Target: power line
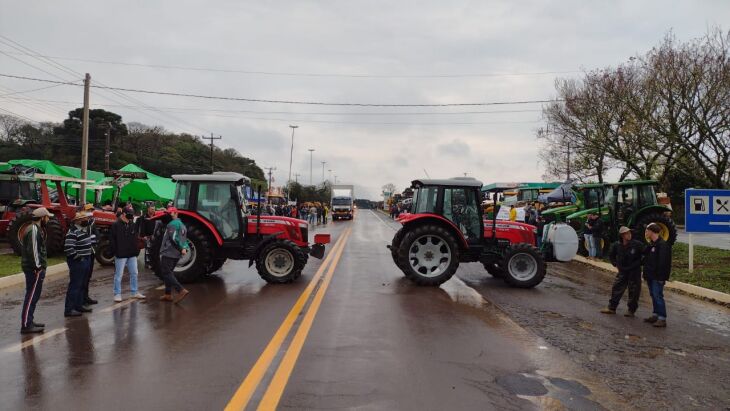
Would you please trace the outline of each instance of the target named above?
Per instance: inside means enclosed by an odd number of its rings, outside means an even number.
[[[165,69],[169,69],[202,72],[230,73],[256,75],[292,77],[355,78],[392,79],[417,78],[466,78],[489,77],[534,76],[581,73],[577,70],[555,71],[525,72],[472,73],[450,74],[358,74],[336,73],[314,73],[292,72],[280,72],[257,70],[227,69],[216,68],[173,65],[136,63],[66,57],[38,55],[43,57],[62,60],[111,65]],[[20,52],[16,53],[12,52],[6,52],[13,54],[29,55],[26,53]]]
[[[432,103],[428,104],[424,103],[399,103],[395,104],[381,103],[322,102],[314,101],[281,100],[234,97],[214,96],[188,93],[157,91],[150,90],[92,85],[93,88],[113,90],[147,94],[195,98],[213,100],[240,101],[258,103],[291,104],[306,105],[329,106],[373,107],[453,107],[476,106],[516,105],[529,104],[537,104],[554,102],[559,100],[554,99],[548,100],[528,100],[489,102],[449,103]],[[6,77],[33,81],[68,84],[52,80],[6,74],[0,73],[0,77]]]
[[[510,110],[470,111],[440,112],[335,112],[300,112],[278,111],[239,110],[197,107],[177,107],[155,106],[147,106],[160,110],[170,110],[179,111],[237,113],[258,114],[309,115],[340,116],[414,116],[465,115],[488,114],[525,113],[538,112],[542,112],[542,109]],[[23,100],[80,105],[80,102],[57,100],[51,100],[17,97],[8,97],[8,99],[17,100]],[[103,104],[97,103],[93,106],[111,107],[132,108],[139,106],[122,105],[116,104]],[[3,94],[0,98],[5,98]]]

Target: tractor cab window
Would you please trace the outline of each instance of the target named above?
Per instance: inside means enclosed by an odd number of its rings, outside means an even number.
[[[644,207],[656,204],[656,194],[653,185],[643,185],[641,186],[637,186],[638,198],[638,207]]]
[[[248,202],[245,195],[245,187],[243,186],[236,186],[236,192],[238,197],[242,215],[242,217],[245,217],[248,213]]]
[[[601,188],[590,188],[585,191],[584,198],[584,204],[586,209],[595,208],[599,207],[599,201],[602,202],[604,201],[600,192]]]
[[[197,208],[198,213],[212,222],[224,239],[234,239],[238,237],[240,230],[239,219],[241,211],[237,205],[237,201],[229,183],[213,182],[201,182],[198,187]]]
[[[192,183],[190,182],[177,182],[175,196],[173,200],[173,206],[179,209],[190,209],[189,200]]]
[[[478,208],[475,190],[462,188],[444,188],[443,213],[444,217],[453,222],[461,231],[467,240],[472,239],[478,239],[480,235],[481,223]]]
[[[635,211],[637,206],[636,201],[636,197],[634,191],[634,187],[630,186],[624,186],[619,188],[617,202],[617,216],[620,224],[627,224],[629,218]]]
[[[424,187],[417,190],[417,199],[413,206],[414,213],[435,213],[436,209],[438,191],[438,187]]]

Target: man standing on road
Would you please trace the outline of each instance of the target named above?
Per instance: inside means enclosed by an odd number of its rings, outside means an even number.
[[[39,207],[32,212],[32,223],[26,230],[23,236],[23,240],[21,252],[21,266],[25,276],[26,288],[21,315],[21,334],[36,333],[40,333],[44,331],[44,324],[34,322],[34,313],[36,305],[40,297],[47,267],[45,238],[41,229],[49,221],[51,214],[43,207]]]
[[[599,214],[595,213],[592,216],[591,225],[591,229],[593,236],[594,257],[598,259],[602,259],[602,245],[604,228],[604,224]]]
[[[83,206],[83,211],[89,214],[88,225],[84,228],[91,237],[92,247],[92,254],[88,272],[84,280],[82,291],[84,305],[93,305],[99,302],[89,296],[90,281],[93,274],[94,260],[96,250],[95,248],[98,244],[98,233],[94,223],[93,214],[94,208],[92,204],[88,203]]]
[[[509,215],[509,221],[516,221],[517,219],[517,210],[516,210],[514,205],[512,205],[510,206]]]
[[[130,206],[126,206],[116,222],[112,224],[110,231],[110,248],[115,258],[115,270],[113,290],[114,294],[114,302],[122,302],[122,279],[125,265],[129,271],[130,281],[130,292],[132,298],[141,299],[146,297],[138,291],[138,273],[137,258],[139,254],[138,239],[139,227],[133,222],[134,216],[134,209]]]
[[[593,239],[593,230],[592,221],[593,213],[589,213],[587,219],[585,223],[583,231],[584,243],[587,248],[588,254],[588,258],[592,259],[596,256],[595,247],[595,243]]]
[[[160,251],[160,269],[163,280],[165,284],[165,290],[164,294],[159,300],[178,303],[184,299],[189,292],[187,289],[183,288],[174,275],[174,269],[181,258],[189,252],[189,245],[187,239],[186,227],[178,217],[178,210],[171,206],[167,210],[173,220],[169,222],[162,240]],[[173,288],[178,294],[173,301],[172,292]]]
[[[70,277],[66,295],[64,317],[77,317],[86,312],[90,312],[93,310],[84,304],[84,299],[83,290],[85,281],[89,274],[89,264],[93,263],[93,252],[92,248],[93,244],[93,240],[87,229],[91,215],[82,211],[77,213],[72,221],[72,225],[66,235],[64,245],[64,252],[66,256]]]
[[[661,227],[655,223],[651,223],[646,227],[645,236],[650,240],[650,244],[646,248],[644,262],[644,277],[647,282],[653,305],[653,315],[643,321],[653,324],[654,327],[666,327],[666,306],[663,294],[664,285],[670,276],[672,259],[671,248],[664,239],[660,237]]]
[[[156,211],[154,203],[149,203],[147,206],[146,213],[140,220],[140,230],[141,234],[145,241],[146,249],[149,244],[151,238],[154,233],[157,221],[152,219],[155,215]],[[147,268],[151,267],[148,254],[145,250],[145,267]]]
[[[313,203],[309,210],[309,221],[310,225],[314,226],[316,222],[317,214],[317,210]]]
[[[644,245],[639,241],[632,239],[632,234],[629,228],[622,226],[619,231],[620,240],[614,243],[610,251],[610,258],[612,265],[618,268],[618,273],[613,284],[611,297],[607,308],[602,309],[600,313],[609,314],[615,314],[616,310],[625,291],[628,287],[628,312],[623,315],[627,317],[634,317],[637,309],[641,290],[641,267]]]

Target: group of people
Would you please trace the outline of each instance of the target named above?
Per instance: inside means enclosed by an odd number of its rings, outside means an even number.
[[[608,306],[600,311],[605,314],[614,314],[624,293],[628,288],[628,310],[624,315],[628,317],[635,317],[641,292],[641,282],[642,270],[651,297],[653,308],[653,314],[643,320],[655,327],[666,327],[667,312],[663,292],[665,284],[669,279],[671,270],[672,256],[671,246],[660,236],[661,228],[658,224],[652,223],[646,226],[644,234],[650,243],[646,244],[632,238],[632,232],[628,227],[622,226],[619,230],[620,240],[612,245],[609,256],[612,264],[618,269],[618,273],[614,281]]]
[[[293,205],[262,205],[261,212],[262,215],[268,215],[283,216],[301,219],[312,225],[327,224],[330,213],[329,207],[326,205],[317,206],[313,205],[308,206],[306,205],[297,206]],[[250,211],[254,215],[258,213],[257,206],[253,206]]]
[[[69,271],[69,278],[64,307],[64,317],[79,317],[94,310],[90,307],[99,302],[89,296],[89,288],[99,236],[93,220],[93,205],[87,204],[74,215],[64,240],[64,252]],[[137,260],[140,253],[140,241],[149,241],[155,230],[159,220],[155,219],[156,210],[152,204],[147,209],[146,214],[135,219],[135,212],[130,204],[117,211],[117,219],[111,226],[109,234],[109,252],[114,256],[115,270],[113,285],[113,302],[122,302],[122,280],[125,267],[129,273],[131,298],[142,300],[147,297],[138,290],[138,273]],[[34,321],[34,313],[41,294],[47,266],[45,227],[52,215],[45,207],[38,207],[32,213],[32,222],[23,234],[21,254],[21,265],[26,281],[26,288],[21,315],[21,334],[44,332],[45,324]],[[160,276],[165,285],[164,294],[160,297],[160,301],[180,303],[189,293],[175,278],[174,269],[178,262],[189,250],[185,226],[179,218],[177,209],[171,207],[166,210],[171,218],[164,232],[160,250]],[[173,299],[173,290],[176,294]]]

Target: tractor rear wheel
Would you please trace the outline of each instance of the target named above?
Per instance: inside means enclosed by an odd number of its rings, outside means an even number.
[[[21,255],[23,237],[27,229],[32,223],[32,211],[26,211],[15,215],[13,219],[9,222],[7,237],[16,255]],[[63,246],[65,233],[57,218],[53,215],[43,229],[46,245],[46,250],[48,255],[55,255],[63,252]]]
[[[529,244],[523,243],[511,245],[506,251],[503,262],[504,272],[503,278],[509,285],[520,288],[532,288],[539,284],[545,276],[546,272],[546,265],[542,256],[536,248]]]
[[[673,220],[665,215],[658,213],[651,213],[639,218],[635,225],[634,229],[639,232],[634,233],[644,241],[648,242],[644,235],[644,231],[649,224],[654,223],[658,224],[661,228],[660,237],[664,239],[669,245],[673,245],[675,243],[677,236],[677,229]]]
[[[277,239],[264,246],[256,258],[256,267],[259,274],[266,282],[274,284],[290,283],[300,276],[305,264],[305,255],[299,247],[291,241],[287,240]]]
[[[398,248],[398,265],[407,277],[417,284],[435,286],[439,285],[450,279],[456,271],[459,265],[459,250],[454,236],[446,229],[438,225],[424,224],[406,232]]]
[[[216,258],[212,260],[211,265],[208,271],[209,273],[213,273],[219,270],[223,266],[227,259],[225,258]]]
[[[113,266],[115,263],[115,258],[111,251],[110,244],[108,240],[102,240],[96,250],[95,254],[95,258],[98,263],[103,266]]]
[[[404,236],[407,232],[404,227],[401,227],[395,234],[392,240],[390,250],[392,258],[397,267],[403,269],[399,264],[398,259],[398,250],[400,246],[401,240],[402,242]]]
[[[212,252],[210,242],[205,232],[195,225],[191,225],[187,232],[187,236],[189,247],[188,252],[180,258],[174,270],[175,277],[182,283],[190,283],[201,279],[209,272],[208,269]],[[158,278],[162,278],[160,266],[160,250],[165,232],[165,225],[161,224],[155,231],[151,239],[147,250],[150,254],[149,261],[152,269]]]

